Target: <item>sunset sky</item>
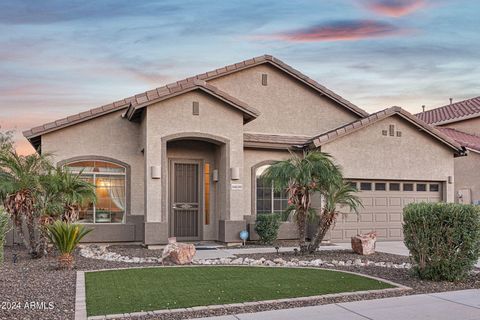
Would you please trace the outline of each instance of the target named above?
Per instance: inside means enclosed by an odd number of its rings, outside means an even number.
[[[424,104],[427,109],[447,104],[450,97],[456,101],[480,95],[480,2],[473,0],[367,0],[291,1],[270,0],[256,1],[126,1],[35,1],[1,0],[0,6],[0,123],[2,130],[15,129],[19,152],[31,152],[27,141],[20,136],[22,130],[108,103],[192,75],[263,54],[271,54],[298,69],[367,111],[371,112],[398,104],[411,112],[419,112]]]

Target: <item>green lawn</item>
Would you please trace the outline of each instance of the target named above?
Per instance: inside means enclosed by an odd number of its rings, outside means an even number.
[[[364,277],[335,271],[316,269],[240,267],[206,267],[152,268],[91,272],[86,273],[86,299],[88,316],[189,307],[246,302],[318,295],[333,293],[390,288],[392,285]]]

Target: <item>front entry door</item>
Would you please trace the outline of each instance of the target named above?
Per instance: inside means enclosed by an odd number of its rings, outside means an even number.
[[[171,221],[170,225],[172,233],[179,240],[199,240],[199,222],[202,221],[200,215],[201,204],[200,201],[200,166],[198,161],[180,161],[172,161],[171,190]]]

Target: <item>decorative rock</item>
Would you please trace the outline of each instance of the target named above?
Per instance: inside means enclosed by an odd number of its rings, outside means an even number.
[[[360,234],[351,238],[351,242],[352,250],[356,253],[362,255],[369,255],[375,253],[375,245],[377,236],[375,232],[374,233],[373,231],[366,234]]]
[[[179,243],[171,241],[172,243],[167,244],[164,250],[162,255],[162,259],[167,259],[176,264],[180,265],[189,264],[191,263],[196,252],[195,246],[193,244]],[[169,241],[170,243],[170,238]]]
[[[339,261],[338,264],[338,266],[345,266],[345,262],[343,261]]]
[[[277,258],[273,260],[273,262],[280,265],[283,265],[287,262],[283,259],[281,258]]]

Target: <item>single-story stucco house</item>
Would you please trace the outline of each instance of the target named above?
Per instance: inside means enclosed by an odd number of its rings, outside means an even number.
[[[416,115],[420,119],[434,126],[443,133],[456,141],[468,150],[468,157],[457,157],[454,162],[455,190],[455,201],[460,203],[475,204],[480,205],[480,96],[477,97],[449,104],[438,108],[425,111]]]
[[[343,168],[345,177],[358,187],[364,206],[359,215],[342,216],[329,236],[332,241],[347,241],[355,234],[376,230],[381,240],[402,240],[402,207],[411,202],[454,201],[454,159],[464,154],[464,148],[455,140],[399,107],[393,107],[370,114],[276,58],[264,55],[195,76],[26,131],[24,135],[39,152],[53,153],[55,162],[80,172],[97,187],[98,202],[82,209],[80,220],[95,229],[86,241],[105,242],[142,242],[147,245],[164,244],[171,235],[186,241],[214,240],[229,243],[240,241],[239,233],[253,223],[257,214],[283,211],[287,205],[286,195],[272,191],[272,186],[265,185],[257,178],[272,161],[290,157],[290,150],[318,149],[330,153]],[[282,224],[281,237],[295,237],[293,222]]]

